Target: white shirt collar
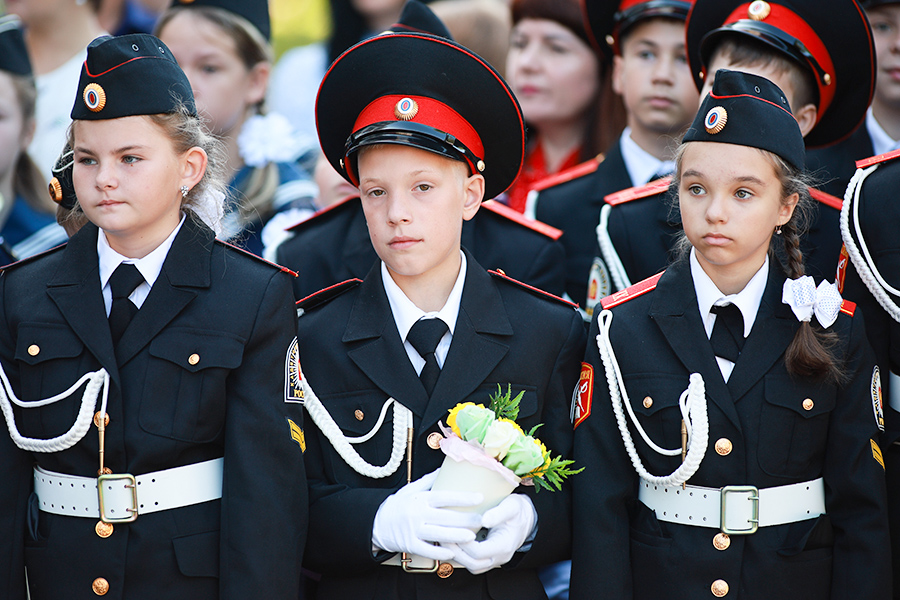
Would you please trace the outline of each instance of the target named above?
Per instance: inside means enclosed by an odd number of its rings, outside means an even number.
[[[874,155],[880,155],[892,151],[900,147],[900,141],[892,139],[879,123],[874,116],[871,106],[867,111],[866,116],[866,126],[873,145]]]
[[[165,240],[155,249],[143,258],[134,259],[123,256],[110,247],[104,231],[100,229],[97,242],[101,288],[106,288],[109,279],[119,264],[124,263],[134,264],[141,273],[147,285],[151,288],[160,274],[162,266],[175,237],[184,223],[186,215],[182,214],[181,221]]]
[[[426,312],[417,307],[405,294],[392,278],[384,262],[381,263],[382,281],[398,331],[402,340],[406,340],[407,335],[413,324],[423,317],[432,318],[439,318],[447,324],[450,334],[453,334],[458,315],[467,266],[465,254],[460,250],[461,262],[459,272],[455,283],[444,306],[438,311]]]
[[[696,250],[692,248],[690,254],[690,266],[700,314],[705,326],[707,337],[711,335],[716,316],[709,311],[713,305],[734,304],[740,309],[744,324],[744,338],[748,337],[756,318],[767,281],[769,260],[767,255],[762,266],[741,291],[736,294],[726,295],[720,291],[703,269],[696,257]]]
[[[623,159],[632,182],[633,186],[641,186],[650,181],[656,174],[665,173],[670,173],[674,171],[674,161],[661,161],[638,145],[631,137],[631,127],[626,127],[621,136],[620,143]]]

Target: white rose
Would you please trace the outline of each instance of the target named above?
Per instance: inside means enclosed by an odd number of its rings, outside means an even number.
[[[520,432],[510,423],[498,420],[490,424],[483,442],[483,447],[488,454],[497,460],[501,460],[505,457],[514,441],[521,436]]]

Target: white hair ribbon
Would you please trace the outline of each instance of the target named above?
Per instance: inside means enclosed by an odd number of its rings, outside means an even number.
[[[814,313],[821,327],[829,328],[836,320],[841,308],[842,298],[835,283],[829,283],[823,280],[818,287],[815,286],[814,279],[810,276],[803,276],[796,279],[788,279],[784,281],[782,301],[790,306],[799,321],[810,321]]]

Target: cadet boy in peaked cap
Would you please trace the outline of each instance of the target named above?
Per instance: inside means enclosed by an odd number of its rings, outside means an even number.
[[[308,408],[317,425],[306,430],[312,525],[307,567],[322,574],[318,592],[322,598],[436,599],[509,597],[545,599],[536,567],[568,557],[570,538],[568,493],[564,491],[537,495],[521,487],[482,517],[445,508],[477,504],[481,494],[431,491],[434,472],[443,461],[438,424],[458,402],[486,403],[497,385],[524,393],[517,422],[526,430],[542,421],[542,438],[553,452],[564,455],[572,448],[568,404],[576,380],[584,344],[584,325],[573,305],[495,272],[486,272],[460,244],[463,223],[476,215],[482,199],[504,192],[520,171],[524,149],[523,116],[507,84],[480,57],[444,38],[414,32],[396,32],[362,42],[338,58],[322,81],[317,102],[318,133],[326,158],[358,189],[372,245],[380,258],[362,280],[347,281],[299,302],[303,374],[337,428],[325,426],[321,412]],[[396,463],[391,463],[395,427],[401,415],[408,415],[412,431]],[[346,461],[335,448],[363,435],[354,449],[361,461]],[[416,336],[428,327],[436,330],[429,349],[420,346]],[[486,526],[486,540],[476,541],[473,532]],[[399,420],[403,439],[407,425]]]

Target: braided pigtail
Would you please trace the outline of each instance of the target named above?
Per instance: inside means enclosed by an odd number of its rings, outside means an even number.
[[[839,339],[835,332],[823,329],[819,324],[813,325],[811,321],[803,321],[785,353],[785,365],[789,373],[794,376],[807,377],[839,383],[844,379],[844,371],[840,360],[833,353]],[[774,235],[772,240],[783,239],[783,250],[786,264],[785,269],[792,280],[805,275],[803,254],[800,248],[801,233],[806,230],[806,224],[812,203],[805,177],[775,155],[771,155],[775,162],[776,169],[782,182],[783,198],[787,199],[797,193],[798,201],[791,219],[781,227],[781,235]]]

